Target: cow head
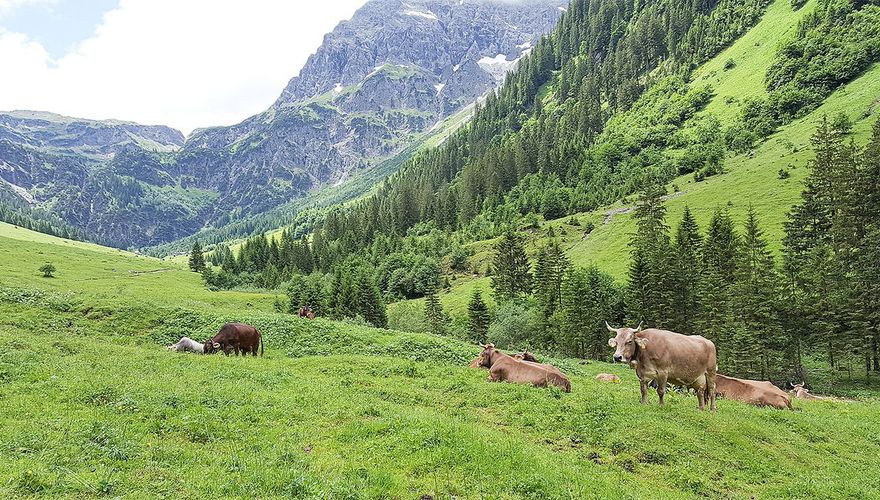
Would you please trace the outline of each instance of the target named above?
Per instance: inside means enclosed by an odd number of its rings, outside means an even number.
[[[209,339],[204,342],[204,354],[212,354],[220,349],[221,345],[212,339]]]
[[[495,349],[495,345],[490,343],[485,345],[481,345],[483,349],[479,356],[480,362],[480,367],[491,368],[491,356]]]
[[[635,329],[624,327],[616,329],[611,327],[606,321],[606,327],[616,335],[608,341],[609,346],[616,349],[613,358],[613,362],[620,362],[633,363],[637,348],[646,348],[647,343],[647,339],[640,338],[636,338],[636,334],[641,330],[641,324]]]
[[[534,362],[538,362],[537,358],[532,353],[527,350],[520,355],[524,361]]]

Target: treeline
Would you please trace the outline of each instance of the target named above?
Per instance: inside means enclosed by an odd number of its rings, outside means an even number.
[[[227,246],[217,245],[206,255],[199,242],[195,243],[190,254],[190,267],[203,275],[206,284],[213,289],[249,288],[284,289],[289,295],[289,310],[294,313],[300,306],[309,305],[319,315],[336,319],[359,318],[380,327],[386,327],[385,304],[396,300],[418,298],[449,284],[444,280],[446,265],[450,271],[465,271],[469,254],[461,245],[459,239],[435,229],[425,227],[423,231],[412,230],[406,237],[383,236],[374,240],[371,245],[354,255],[342,251],[338,240],[326,241],[319,232],[309,238],[298,236],[292,231],[286,230],[276,237],[256,236],[245,241],[236,254]]]
[[[1,202],[0,203],[0,221],[11,224],[42,233],[56,236],[62,238],[80,241],[87,241],[88,239],[84,232],[66,223],[53,214],[39,210],[22,207],[17,207]]]

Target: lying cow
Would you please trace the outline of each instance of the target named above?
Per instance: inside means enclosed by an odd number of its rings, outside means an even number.
[[[178,342],[174,344],[166,347],[168,349],[177,352],[187,352],[204,353],[204,344],[199,343],[187,337],[182,337]]]
[[[829,398],[818,396],[813,394],[805,387],[803,383],[795,384],[791,392],[795,398],[805,400],[822,401],[829,400]]]
[[[710,403],[710,410],[715,411],[715,381],[717,369],[716,349],[711,341],[701,336],[687,336],[669,331],[654,329],[641,330],[641,324],[637,329],[625,328],[613,329],[606,321],[606,328],[617,335],[608,341],[609,346],[616,349],[613,362],[625,362],[634,367],[640,382],[641,403],[646,404],[648,384],[653,380],[657,382],[657,390],[660,405],[663,406],[667,383],[692,388],[697,392],[699,409],[705,409],[706,398]]]
[[[223,351],[226,356],[233,352],[237,355],[241,354],[245,356],[250,353],[257,357],[258,347],[261,355],[263,354],[263,346],[261,334],[252,326],[238,323],[231,323],[223,326],[215,336],[205,342],[205,354],[211,354],[218,351]]]
[[[788,394],[768,381],[758,381],[734,378],[716,374],[716,394],[731,399],[757,406],[766,406],[781,409],[793,409]]]
[[[617,375],[605,373],[601,373],[596,375],[595,379],[600,381],[607,382],[616,383],[620,383],[620,379]]]
[[[539,363],[536,357],[532,353],[528,351],[524,351],[523,353],[511,354],[510,356],[517,360],[535,363]],[[480,355],[475,358],[469,363],[469,368],[478,368],[482,367],[482,355]],[[553,366],[551,365],[544,365],[547,366]]]
[[[536,387],[546,387],[552,384],[561,388],[565,392],[571,392],[571,385],[569,379],[557,368],[537,363],[518,360],[513,357],[495,349],[494,344],[487,344],[480,355],[481,366],[489,369],[489,382],[504,381],[525,384],[530,384]]]

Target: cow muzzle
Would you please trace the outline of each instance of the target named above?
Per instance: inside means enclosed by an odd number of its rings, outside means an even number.
[[[623,358],[623,356],[618,354],[615,354],[613,357],[613,362],[617,363],[622,362]]]

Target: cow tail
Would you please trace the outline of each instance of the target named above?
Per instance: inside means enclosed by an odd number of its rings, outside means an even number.
[[[264,353],[263,342],[263,337],[264,336],[260,335],[260,356],[262,357]]]

